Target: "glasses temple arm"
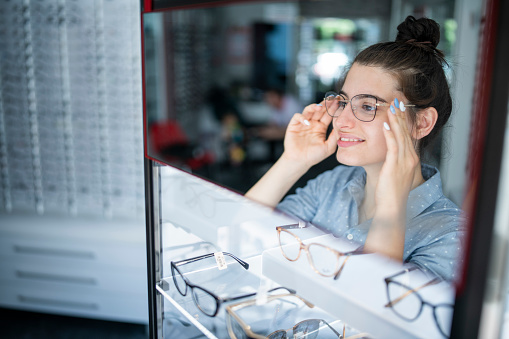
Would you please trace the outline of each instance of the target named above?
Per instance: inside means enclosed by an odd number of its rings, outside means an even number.
[[[215,255],[214,253],[211,253],[192,258],[182,260],[174,262],[171,262],[176,266],[180,266],[186,264],[187,264],[211,257]],[[234,259],[241,265],[242,265],[244,269],[248,270],[250,265],[246,262],[231,254],[227,252],[219,252],[225,255],[229,256]]]
[[[426,283],[425,284],[413,289],[410,289],[399,297],[391,301],[384,306],[385,307],[391,307],[399,302],[411,294],[416,292],[421,289],[428,286],[441,282],[441,280],[437,278],[434,279]]]
[[[396,277],[403,274],[411,272],[420,268],[416,266],[411,266],[393,275],[386,278],[384,279],[387,281],[391,280]]]
[[[237,296],[233,297],[223,298],[222,300],[225,302],[232,301],[248,297],[252,296],[257,295],[257,292],[253,292],[253,293]],[[281,286],[269,290],[266,292],[272,292],[276,290],[283,289],[287,290],[290,294],[295,294],[296,292],[297,291]]]
[[[295,223],[297,224],[291,224],[279,226],[276,227],[277,230],[277,228],[288,229],[298,229],[305,228],[308,226],[305,224]]]
[[[346,257],[342,264],[340,268],[334,277],[333,280],[337,280],[339,277],[346,263],[351,256],[351,254],[349,253],[345,255]]]
[[[327,322],[324,320],[320,320],[329,327],[338,337],[339,338],[343,339],[344,337]]]

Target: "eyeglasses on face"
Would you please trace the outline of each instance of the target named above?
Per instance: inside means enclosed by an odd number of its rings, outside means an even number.
[[[422,312],[425,304],[432,308],[434,320],[437,327],[440,332],[444,337],[448,337],[448,333],[450,330],[450,320],[452,319],[453,305],[444,303],[436,305],[429,303],[422,298],[418,291],[424,288],[441,282],[441,279],[435,278],[420,286],[412,288],[400,282],[393,280],[397,277],[417,269],[417,267],[412,267],[389,277],[385,278],[388,302],[384,307],[389,307],[401,318],[407,321],[413,321],[417,319]]]
[[[306,252],[309,263],[315,272],[326,277],[334,277],[334,281],[338,279],[348,259],[353,255],[364,254],[363,250],[360,248],[353,251],[345,252],[341,252],[319,243],[304,244],[299,237],[290,231],[290,229],[298,229],[303,228],[298,224],[281,226],[276,227],[281,251],[283,255],[287,260],[292,261],[298,260],[302,252]]]
[[[390,105],[390,104],[372,95],[366,94],[359,94],[353,97],[349,100],[344,94],[340,94],[330,91],[326,93],[324,98],[326,110],[329,115],[334,118],[339,116],[350,102],[353,115],[359,120],[365,122],[370,122],[374,120],[376,116],[377,108],[381,106],[385,107]],[[412,107],[416,105],[406,104],[405,107]]]
[[[174,283],[178,291],[182,296],[186,296],[189,288],[194,302],[198,309],[206,315],[212,317],[216,316],[222,303],[233,301],[256,295],[256,293],[252,293],[231,297],[220,297],[205,288],[192,283],[188,278],[184,276],[178,267],[187,264],[214,256],[214,253],[208,254],[175,262],[171,261],[171,269]],[[229,253],[225,252],[220,252],[223,254],[233,258],[246,270],[249,268],[249,264]],[[281,286],[268,291],[271,292],[282,288]]]

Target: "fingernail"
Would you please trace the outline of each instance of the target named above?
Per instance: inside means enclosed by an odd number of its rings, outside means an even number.
[[[322,104],[316,104],[316,106],[324,107],[323,106]]]
[[[390,105],[390,110],[393,114],[397,114],[396,113],[395,109],[393,105]]]
[[[310,122],[308,120],[304,120],[303,123],[308,126],[310,126]]]
[[[389,124],[388,126],[387,122],[384,122],[384,128],[389,131],[390,129]]]
[[[399,107],[402,112],[403,112],[407,109],[406,108],[403,102],[400,102]]]
[[[396,97],[394,100],[394,102],[396,107],[397,107],[401,104],[399,104],[399,101]]]

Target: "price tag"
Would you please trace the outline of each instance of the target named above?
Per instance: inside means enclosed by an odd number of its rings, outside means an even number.
[[[222,252],[215,252],[214,255],[217,265],[217,266],[219,270],[223,270],[227,268],[227,267],[224,256]]]

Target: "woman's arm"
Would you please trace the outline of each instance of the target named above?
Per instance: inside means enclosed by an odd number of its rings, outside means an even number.
[[[375,191],[375,210],[373,220],[365,242],[365,250],[369,252],[377,252],[402,262],[405,243],[406,221],[406,207],[409,194],[411,190],[421,184],[423,180],[421,172],[420,160],[416,152],[413,140],[408,128],[405,113],[400,110],[398,105],[393,102],[388,112],[389,125],[384,123],[384,132],[387,144],[387,151],[386,158],[381,170]]]
[[[312,104],[306,107],[302,114],[296,113],[288,125],[285,136],[283,154],[280,158],[269,170],[244,196],[274,208],[283,197],[299,178],[307,172],[311,166],[315,165],[329,156],[334,152],[337,146],[337,135],[333,131],[327,139],[326,137],[327,129],[333,118],[326,113],[325,108],[321,105]]]

